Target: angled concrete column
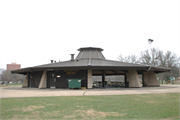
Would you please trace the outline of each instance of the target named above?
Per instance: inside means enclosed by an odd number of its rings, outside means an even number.
[[[158,81],[154,72],[155,71],[150,71],[146,72],[143,72],[144,76],[144,80],[146,84],[144,85],[151,87],[159,87],[160,85]]]
[[[47,88],[47,78],[46,71],[43,71],[43,73],[40,81],[39,88]]]
[[[88,73],[87,86],[87,88],[92,88],[92,70],[90,69],[89,68]]]
[[[127,72],[126,75],[126,79],[128,83],[129,81],[129,87],[142,87],[141,83],[140,82],[138,74],[136,70],[129,70],[128,74]]]
[[[24,81],[23,82],[22,88],[28,87],[28,73],[27,73]]]

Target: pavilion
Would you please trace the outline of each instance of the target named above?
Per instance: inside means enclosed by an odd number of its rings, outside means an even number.
[[[90,89],[92,88],[92,76],[102,76],[102,84],[104,88],[105,78],[106,76],[115,75],[124,75],[125,80],[125,86],[131,87],[135,87],[139,88],[142,87],[142,85],[139,80],[138,74],[142,74],[142,80],[143,86],[150,86],[148,87],[155,86],[157,87],[160,86],[155,74],[161,73],[163,72],[167,72],[171,70],[170,68],[160,67],[158,67],[147,65],[130,63],[110,60],[106,60],[103,54],[102,53],[103,49],[99,48],[91,47],[85,47],[87,48],[82,48],[78,49],[79,53],[75,59],[74,58],[74,54],[71,54],[71,59],[67,61],[55,62],[52,61],[50,64],[46,64],[38,66],[19,69],[14,70],[10,71],[14,74],[22,74],[26,75],[26,77],[23,83],[23,87],[49,88],[53,87],[58,88],[68,88],[68,80],[66,79],[82,79],[81,86]]]

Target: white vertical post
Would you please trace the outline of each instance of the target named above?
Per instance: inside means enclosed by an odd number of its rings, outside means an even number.
[[[92,70],[90,69],[88,69],[88,75],[87,84],[87,88],[92,88]]]

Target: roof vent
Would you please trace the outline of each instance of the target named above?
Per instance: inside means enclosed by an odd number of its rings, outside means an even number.
[[[76,54],[70,54],[71,56],[71,61],[74,61],[74,55]]]
[[[54,60],[50,60],[51,62],[52,64]]]

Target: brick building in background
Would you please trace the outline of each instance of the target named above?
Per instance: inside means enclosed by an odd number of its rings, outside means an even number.
[[[7,64],[7,70],[11,70],[20,69],[21,68],[21,64],[11,63],[13,64]]]

